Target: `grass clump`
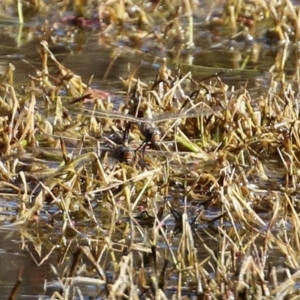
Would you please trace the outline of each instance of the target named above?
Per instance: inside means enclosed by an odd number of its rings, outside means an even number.
[[[298,39],[296,28],[298,10],[289,1],[281,6],[265,1],[233,3],[225,2],[221,13],[207,16],[204,26],[213,30],[219,27],[230,32],[230,42],[247,31],[246,43],[264,23],[270,24],[268,30],[278,47],[270,73],[268,85],[258,94],[246,85],[239,88],[227,82],[228,71],[212,72],[200,79],[195,69],[190,70],[171,68],[167,59],[161,59],[156,76],[147,81],[138,75],[140,64],[124,78],[120,78],[123,88],[122,103],[114,104],[110,93],[91,87],[79,76],[62,64],[45,39],[40,42],[41,64],[30,77],[21,92],[15,84],[15,68],[10,64],[1,79],[0,97],[0,179],[1,197],[7,201],[15,201],[19,208],[1,222],[3,227],[19,229],[25,247],[40,266],[56,252],[59,262],[51,267],[59,289],[53,292],[52,299],[64,299],[89,297],[111,299],[296,299],[299,294],[298,288],[299,268],[299,218],[298,214],[299,158],[300,145],[299,138],[298,68],[292,76],[287,75],[289,50]],[[151,14],[146,14],[148,8],[131,2],[111,1],[99,4],[99,15],[102,19],[100,39],[109,38],[117,44],[126,36],[134,40],[144,29],[149,39],[161,40],[160,46],[168,48],[167,43],[178,34],[183,19],[188,20],[179,39],[186,40],[185,50],[192,51],[194,43],[192,9],[196,4],[192,2],[150,3]],[[75,4],[77,14],[85,17],[89,4],[78,0]],[[149,29],[163,18],[170,20],[158,34]],[[253,58],[249,53],[240,67],[246,68]],[[14,297],[20,284],[19,279],[9,297]],[[26,243],[32,243],[39,258],[27,247]],[[247,48],[254,51],[254,43]]]

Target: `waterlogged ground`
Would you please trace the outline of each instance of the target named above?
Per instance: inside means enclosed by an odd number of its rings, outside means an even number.
[[[56,260],[55,255],[52,256],[47,263],[38,266],[34,261],[26,248],[32,248],[32,244],[21,240],[23,239],[18,230],[12,229],[14,230],[1,230],[0,236],[1,238],[0,261],[1,265],[1,273],[0,277],[1,285],[0,290],[2,298],[7,300],[20,274],[22,278],[22,283],[20,287],[19,295],[16,299],[38,299],[38,295],[42,295],[44,292],[44,279],[51,279],[50,263],[55,264]],[[51,295],[49,289],[47,295]]]
[[[271,45],[263,30],[256,36],[255,45],[247,38],[226,38],[226,34],[209,29],[203,25],[204,14],[209,9],[209,5],[201,7],[195,26],[195,49],[182,49],[181,42],[171,41],[169,47],[160,47],[149,41],[138,47],[134,43],[127,40],[109,43],[99,37],[97,26],[86,28],[78,28],[53,19],[54,44],[49,46],[58,61],[66,67],[82,77],[84,82],[88,83],[93,75],[90,86],[109,92],[116,107],[122,102],[126,93],[119,77],[127,78],[128,72],[140,64],[135,77],[145,82],[153,80],[156,76],[164,57],[168,58],[168,67],[175,71],[179,66],[183,73],[192,71],[194,80],[200,80],[220,71],[227,70],[221,77],[223,82],[236,90],[242,90],[246,85],[253,98],[265,94],[271,79],[270,70],[278,53],[279,46]],[[116,217],[106,205],[98,204],[94,206],[95,218],[99,220],[100,228],[83,216],[71,216],[80,234],[76,233],[71,229],[67,232],[67,241],[62,233],[63,219],[54,217],[61,212],[47,205],[41,211],[38,222],[31,222],[28,227],[10,226],[10,222],[16,215],[20,203],[3,190],[0,200],[0,216],[3,227],[0,231],[0,291],[1,299],[7,299],[18,279],[22,279],[15,299],[49,299],[55,290],[61,289],[57,279],[70,262],[64,262],[67,252],[78,244],[86,246],[88,241],[92,244],[94,239],[105,239],[111,224],[117,224],[117,229],[111,240],[118,241],[114,246],[119,252],[117,259],[121,257],[124,251],[117,243],[126,242],[132,233],[128,227],[129,221],[124,213]],[[39,52],[41,35],[43,24],[39,18],[34,18],[21,27],[11,20],[2,23],[0,29],[1,44],[0,49],[0,72],[4,73],[8,64],[15,66],[14,80],[15,86],[19,91],[28,81],[28,74],[35,75],[41,64]],[[209,265],[206,260],[209,250],[216,251],[220,242],[216,236],[219,224],[218,220],[212,223],[197,223],[193,226],[197,234],[194,245],[198,249],[197,258],[210,270],[209,275],[214,279],[216,266]],[[283,163],[275,156],[265,157],[269,180],[264,181],[249,177],[249,186],[267,196],[267,190],[280,191],[285,173]],[[292,45],[285,66],[285,79],[297,88],[298,52]],[[277,254],[276,248],[269,252],[271,265],[278,267],[278,280],[283,281],[286,275],[283,270],[285,257]],[[94,285],[78,284],[84,299],[91,297],[104,297]],[[272,214],[269,208],[257,204],[256,211],[262,210],[257,214],[266,222],[266,227],[260,230],[266,231]],[[176,207],[183,208],[183,193],[180,189],[176,192],[172,191],[170,198]],[[177,279],[175,274],[168,283],[168,288],[164,292],[170,298],[176,289]],[[160,270],[164,264],[163,253],[169,248],[161,241],[158,245],[160,257],[158,263]],[[239,229],[241,240],[253,239],[258,233],[245,231],[241,225]],[[107,269],[107,278],[113,278],[114,274],[110,257],[106,257],[104,265]],[[213,207],[205,211],[204,218],[212,219],[218,216],[219,210]],[[176,230],[176,222],[172,214],[165,222],[167,230]],[[273,226],[272,231],[281,234],[290,226],[286,223]],[[191,201],[186,211],[191,219],[196,213],[197,205]],[[195,296],[192,287],[182,289],[182,295]],[[256,60],[250,55],[255,47],[259,48],[260,58]],[[180,238],[180,234],[173,239],[172,250],[176,251]],[[148,239],[137,233],[134,240],[138,243]],[[230,236],[231,221],[223,223],[223,228],[227,228]],[[56,69],[55,63],[49,62],[50,73]],[[141,258],[137,251],[133,254],[136,262]],[[65,246],[56,249],[57,244]],[[185,286],[189,286],[187,277]]]

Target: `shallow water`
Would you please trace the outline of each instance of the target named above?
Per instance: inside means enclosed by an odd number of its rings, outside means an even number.
[[[34,262],[29,252],[32,252],[38,261],[39,258],[33,247],[32,243],[22,240],[18,229],[0,229],[0,263],[1,267],[0,278],[0,293],[2,299],[8,299],[19,277],[22,279],[16,299],[38,299],[39,296],[45,295],[51,296],[51,289],[48,289],[48,293],[44,294],[44,286],[45,280],[50,280],[54,277],[51,273],[50,264],[55,264],[56,260],[55,254],[50,257],[45,263],[39,266]]]
[[[196,47],[192,53],[185,51],[179,53],[180,59],[174,59],[178,53],[172,53],[146,45],[139,50],[133,49],[129,45],[120,43],[109,48],[99,44],[99,39],[96,31],[91,30],[78,34],[78,38],[70,43],[60,42],[58,47],[51,48],[56,52],[56,58],[68,68],[88,82],[93,74],[92,86],[105,90],[112,94],[114,102],[123,102],[124,92],[119,77],[127,78],[128,72],[128,62],[131,70],[142,61],[141,65],[136,76],[141,78],[145,81],[154,79],[164,56],[169,58],[168,65],[175,70],[179,65],[183,72],[192,71],[195,79],[200,80],[225,69],[237,68],[221,75],[222,80],[230,86],[234,85],[236,89],[242,89],[246,83],[254,98],[262,93],[268,85],[271,75],[267,72],[273,63],[275,51],[262,38],[257,40],[262,48],[261,56],[264,57],[256,64],[248,65],[246,69],[241,69],[248,49],[246,44],[237,42],[230,46],[226,41],[219,44],[218,36],[213,36],[199,27],[196,36]],[[48,260],[40,266],[36,264],[30,254],[38,261],[46,255],[54,244],[60,233],[56,232],[50,232],[53,228],[49,227],[37,233],[33,230],[33,236],[23,236],[17,228],[0,230],[0,296],[7,299],[20,273],[23,280],[19,288],[17,299],[37,299],[40,295],[44,299],[52,295],[53,290],[59,290],[56,279],[50,268],[50,264],[57,265],[58,255],[55,250]],[[35,67],[40,69],[40,61],[38,52],[39,40],[35,36],[31,41],[22,42],[22,37],[26,39],[31,27],[21,28],[14,24],[9,25],[5,24],[1,27],[2,31],[2,43],[0,50],[1,66],[6,66],[9,62],[16,67],[15,80],[20,89],[28,81],[27,76],[36,73]],[[13,201],[0,200],[1,214],[1,219],[10,220],[14,215],[15,209],[18,204]],[[217,241],[202,232],[217,229],[217,222],[210,227],[196,224],[196,230],[202,234],[207,245],[212,249],[217,248]],[[294,70],[292,62],[296,59],[296,54],[292,54],[289,59],[287,70],[288,78],[292,79]],[[207,253],[202,247],[201,242],[197,241],[199,260],[205,259]],[[42,246],[40,258],[34,247],[39,247],[39,241],[41,237],[46,246]],[[85,286],[86,292],[94,296],[99,292],[93,287]],[[284,262],[281,257],[276,257],[276,265],[281,266]],[[280,174],[273,172],[275,182],[279,180]],[[166,225],[173,229],[174,223],[174,218]],[[102,219],[105,228],[110,225],[108,220]],[[41,220],[47,224],[47,217],[42,213]],[[215,216],[214,211],[208,211],[207,217]],[[46,278],[48,286],[45,293],[43,288]],[[176,250],[178,239],[174,239],[174,250]],[[265,189],[264,182],[260,182],[261,187]],[[91,235],[95,232],[86,232],[87,236]],[[102,217],[103,212],[99,212],[98,218]],[[163,253],[164,246],[158,245]],[[188,215],[193,215],[193,207]],[[22,59],[28,61],[31,65],[25,63]],[[50,72],[57,69],[50,67]],[[230,222],[226,224],[230,228]],[[114,63],[110,63],[115,58]],[[36,235],[36,240],[32,239]]]

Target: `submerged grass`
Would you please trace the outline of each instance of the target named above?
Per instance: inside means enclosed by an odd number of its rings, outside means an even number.
[[[1,79],[0,118],[0,188],[2,197],[18,201],[18,210],[1,222],[6,229],[18,227],[25,247],[40,266],[54,253],[58,252],[59,262],[51,268],[60,288],[52,294],[52,299],[65,299],[91,297],[98,299],[295,299],[299,296],[299,157],[300,151],[298,70],[296,65],[294,81],[288,82],[284,74],[290,46],[298,42],[299,10],[288,1],[280,5],[276,1],[232,2],[224,1],[223,13],[213,18],[208,17],[206,26],[231,31],[231,41],[243,33],[238,24],[249,31],[244,40],[249,42],[257,29],[267,22],[274,23],[268,30],[278,47],[271,73],[272,77],[266,90],[256,97],[245,87],[238,89],[225,83],[224,72],[215,73],[201,80],[194,77],[192,72],[169,70],[167,61],[163,60],[155,78],[149,83],[136,76],[137,69],[121,80],[126,91],[125,101],[116,108],[111,101],[109,93],[91,88],[76,74],[64,66],[52,52],[46,40],[41,41],[41,69],[29,77],[29,82],[21,92],[14,86],[14,68],[11,64]],[[198,4],[191,1],[175,2],[148,2],[154,14],[149,17],[142,5],[121,1],[109,1],[99,5],[99,15],[103,21],[100,39],[109,38],[136,40],[150,36],[167,48],[167,43],[177,38],[187,43],[185,49],[191,50],[193,43],[193,26],[192,9]],[[168,23],[158,32],[149,30],[149,26],[159,18],[158,6]],[[55,238],[43,240],[39,232],[56,231]],[[75,1],[75,10],[84,16],[84,1]],[[20,277],[10,295],[10,300],[15,297],[20,281]],[[56,71],[49,71],[49,61],[54,64]],[[34,245],[35,254],[27,246],[27,241]],[[183,18],[188,20],[187,27],[181,28]],[[251,53],[242,66],[254,59]],[[276,263],[274,256],[282,258],[282,263]]]

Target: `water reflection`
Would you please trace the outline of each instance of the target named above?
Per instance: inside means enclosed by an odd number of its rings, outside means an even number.
[[[55,264],[55,255],[52,255],[45,263],[40,266],[37,266],[26,249],[22,249],[22,244],[21,237],[17,229],[13,230],[0,230],[0,264],[1,268],[0,277],[0,294],[2,299],[7,299],[12,291],[14,286],[18,279],[20,272],[22,280],[21,284],[17,292],[17,295],[22,295],[22,299],[37,299],[39,295],[43,295],[44,293],[43,289],[44,281],[53,279],[53,276],[50,271],[50,263]],[[28,244],[25,242],[29,248],[29,249],[34,251],[32,245]],[[51,291],[49,291],[45,294],[51,295]]]
[[[222,78],[226,84],[233,84],[237,87],[244,85],[247,80],[248,88],[257,87],[257,77],[263,75],[263,80],[270,81],[266,73],[274,62],[276,51],[265,44],[264,40],[259,40],[255,43],[260,48],[259,57],[256,63],[247,63],[254,45],[250,45],[243,41],[232,44],[224,44],[217,46],[207,40],[211,33],[207,30],[203,32],[203,27],[195,28],[196,33],[199,29],[203,33],[195,38],[196,48],[188,51],[181,47],[174,47],[171,52],[153,43],[148,43],[139,49],[133,49],[130,45],[119,43],[111,45],[101,41],[95,30],[82,31],[75,27],[69,27],[57,29],[48,36],[43,34],[43,25],[39,29],[30,27],[20,27],[6,24],[0,27],[0,37],[3,42],[0,47],[1,64],[11,63],[16,67],[15,78],[16,82],[25,84],[28,80],[28,74],[36,75],[36,68],[40,70],[40,41],[42,37],[48,40],[50,49],[56,56],[59,61],[83,78],[88,83],[92,75],[94,76],[92,84],[105,89],[118,91],[122,88],[119,77],[127,78],[129,68],[132,70],[142,61],[136,77],[143,78],[145,82],[154,78],[163,57],[169,58],[168,66],[174,69],[181,68],[183,72],[192,71],[195,80],[200,80],[204,77],[225,69],[238,68],[227,73]],[[295,53],[289,57],[290,67],[296,58]],[[23,63],[23,59],[28,61],[33,66]],[[72,38],[66,39],[64,34],[69,34]],[[291,76],[294,73],[291,68]],[[50,62],[50,73],[52,71]]]
[[[93,31],[77,32],[73,28],[75,38],[68,42],[59,38],[60,34],[57,30],[56,43],[50,44],[50,49],[55,53],[58,60],[75,73],[80,75],[86,83],[94,75],[92,84],[110,92],[119,92],[124,89],[121,84],[119,78],[128,76],[128,63],[132,71],[140,61],[144,61],[138,70],[136,77],[140,77],[146,82],[155,78],[157,70],[161,63],[163,55],[170,59],[169,67],[176,69],[180,65],[183,72],[192,70],[194,78],[198,80],[227,68],[239,68],[239,70],[232,71],[225,74],[223,79],[226,84],[234,84],[236,89],[244,85],[247,80],[248,89],[258,94],[270,79],[265,73],[273,63],[274,57],[268,46],[260,53],[265,59],[257,64],[243,64],[250,48],[237,47],[233,49],[225,43],[216,48],[214,44],[202,39],[203,33],[196,42],[197,48],[192,52],[186,51],[179,47],[175,47],[170,51],[164,51],[158,47],[147,45],[143,47],[141,51],[137,49],[131,49],[129,45],[119,43],[113,47],[100,46],[99,38]],[[44,264],[38,267],[27,251],[21,248],[21,238],[18,230],[9,232],[4,230],[0,232],[0,264],[2,268],[0,275],[0,292],[3,298],[7,298],[17,280],[21,268],[23,281],[18,292],[25,299],[31,299],[44,293],[43,289],[44,279],[51,280],[52,276],[49,265],[51,263],[56,264],[56,258],[54,253]],[[23,27],[20,33],[20,28],[16,26],[4,27],[1,37],[4,45],[0,49],[0,53],[3,64],[11,63],[16,67],[15,80],[20,84],[28,83],[28,74],[35,74],[40,67],[39,46],[40,35],[38,29],[35,36],[31,37],[30,27]],[[217,243],[208,240],[208,244],[212,249],[217,247]],[[28,243],[32,253],[36,253],[33,245]],[[291,56],[289,61],[290,65],[295,57]],[[50,64],[50,72],[56,72],[56,68],[52,69]],[[205,254],[199,253],[200,257],[205,258]],[[30,64],[24,63],[23,59],[27,60]],[[240,69],[243,65],[249,69]]]

